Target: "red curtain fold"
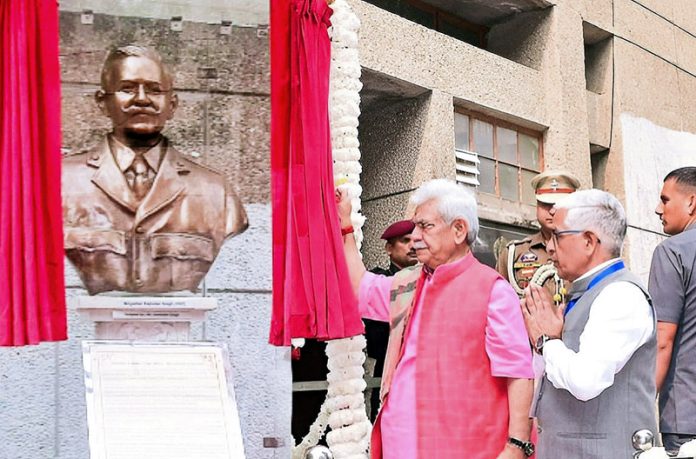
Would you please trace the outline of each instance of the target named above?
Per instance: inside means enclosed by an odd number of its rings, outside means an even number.
[[[60,183],[61,160],[59,43],[57,2],[48,0],[0,0],[0,127],[0,346],[14,346],[67,339],[63,255],[63,240]]]
[[[273,310],[270,339],[273,345],[289,345],[291,338],[301,337],[325,340],[341,338],[362,334],[364,330],[351,284],[345,259],[338,215],[334,198],[333,168],[328,109],[330,58],[330,40],[328,34],[331,11],[324,0],[272,0],[271,5],[271,185],[273,212]]]

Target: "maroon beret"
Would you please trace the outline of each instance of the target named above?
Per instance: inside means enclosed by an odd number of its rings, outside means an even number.
[[[415,225],[411,220],[402,220],[394,223],[387,228],[382,234],[381,239],[386,240],[407,235],[413,232]]]

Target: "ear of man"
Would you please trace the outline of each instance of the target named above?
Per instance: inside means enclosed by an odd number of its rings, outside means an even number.
[[[178,96],[176,93],[172,93],[170,99],[169,103],[170,105],[170,112],[168,118],[168,120],[172,119],[177,108],[179,103]]]
[[[108,113],[105,106],[105,100],[106,94],[104,90],[100,89],[95,92],[95,93],[94,97],[97,105],[100,110],[104,115],[108,116]]]
[[[467,238],[468,232],[468,226],[466,220],[458,218],[453,221],[452,226],[454,230],[455,234],[455,240],[457,244],[461,244],[465,242]]]

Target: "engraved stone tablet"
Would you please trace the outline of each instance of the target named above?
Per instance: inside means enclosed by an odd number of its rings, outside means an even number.
[[[84,341],[83,346],[90,452],[90,459],[188,459],[195,458],[218,459],[244,459],[244,452],[238,414],[232,385],[227,378],[226,352],[221,345],[212,343],[123,343],[104,341]]]

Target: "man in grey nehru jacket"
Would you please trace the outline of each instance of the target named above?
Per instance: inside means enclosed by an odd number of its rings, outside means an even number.
[[[548,290],[533,284],[526,288],[522,308],[529,336],[537,353],[543,356],[546,372],[538,387],[533,412],[538,421],[538,459],[630,458],[634,450],[631,443],[632,433],[640,429],[656,430],[654,373],[656,354],[655,317],[647,291],[636,277],[627,270],[620,256],[627,225],[624,209],[614,196],[601,190],[583,190],[569,195],[553,209],[553,233],[546,248],[561,277],[572,282],[565,307],[556,308]]]
[[[656,212],[662,221],[664,232],[672,237],[660,243],[654,252],[650,271],[649,288],[656,309],[658,349],[656,379],[659,396],[660,428],[665,448],[669,451],[677,451],[682,444],[696,437],[696,193],[696,167],[684,167],[670,172],[665,178]]]

